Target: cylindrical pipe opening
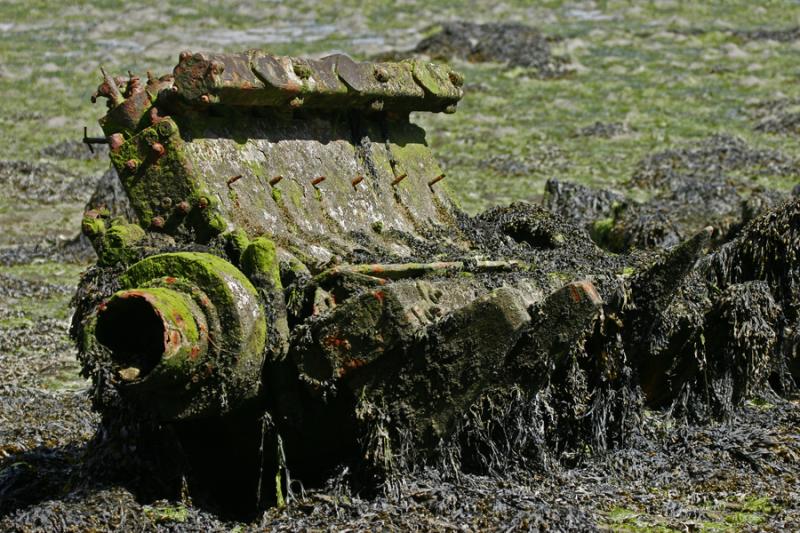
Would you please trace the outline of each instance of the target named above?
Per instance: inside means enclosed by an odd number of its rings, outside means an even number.
[[[125,291],[114,296],[98,314],[95,335],[98,341],[112,352],[112,357],[119,367],[118,375],[124,380],[131,381],[145,377],[159,363],[167,348],[168,338],[168,327],[150,295],[142,292]]]

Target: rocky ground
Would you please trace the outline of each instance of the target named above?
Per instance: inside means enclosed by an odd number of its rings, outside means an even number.
[[[712,184],[713,199],[757,200],[767,188],[785,196],[800,181],[799,72],[794,57],[800,44],[799,6],[788,2],[762,7],[743,1],[722,5],[660,1],[640,5],[627,2],[499,2],[489,8],[446,3],[329,2],[302,1],[265,7],[245,0],[223,9],[186,2],[94,3],[88,6],[55,9],[46,2],[3,2],[0,11],[0,227],[0,531],[171,530],[443,530],[788,530],[799,529],[800,407],[796,398],[763,397],[750,402],[728,419],[691,424],[666,412],[645,412],[625,446],[604,454],[585,453],[570,467],[548,460],[535,471],[450,475],[431,469],[400,479],[379,495],[351,494],[345,471],[323,491],[295,486],[287,508],[269,512],[250,523],[227,522],[186,502],[164,502],[89,464],[104,449],[93,444],[98,421],[91,409],[87,382],[80,377],[68,333],[71,296],[82,271],[92,262],[92,250],[77,236],[83,209],[109,165],[105,152],[91,153],[79,141],[84,126],[97,135],[94,120],[104,112],[87,101],[99,80],[97,68],[100,63],[115,71],[171,68],[180,49],[238,50],[262,45],[277,53],[322,55],[339,50],[360,58],[424,54],[450,61],[466,75],[466,97],[455,116],[419,116],[435,153],[443,159],[454,195],[469,212],[516,200],[539,201],[549,179],[609,189],[595,211],[574,213],[592,231],[597,220],[610,218],[616,228],[629,229],[632,215],[613,211],[614,199],[629,198],[635,218],[680,209],[688,183]],[[670,226],[678,234],[698,225],[696,213]],[[621,253],[642,244],[634,238],[621,245]]]

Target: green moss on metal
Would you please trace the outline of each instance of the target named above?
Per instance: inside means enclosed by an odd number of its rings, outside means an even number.
[[[144,230],[138,225],[126,223],[117,220],[112,222],[111,226],[105,231],[97,246],[98,260],[98,264],[103,265],[113,265],[119,263],[128,264],[137,258],[137,252],[133,247],[144,238],[145,234]]]
[[[176,419],[222,413],[241,402],[253,398],[259,393],[261,385],[260,377],[266,342],[267,329],[262,302],[258,292],[242,272],[229,262],[208,253],[192,252],[176,252],[147,257],[129,268],[119,279],[123,289],[149,289],[169,287],[170,291],[180,291],[202,308],[208,319],[213,318],[214,327],[209,330],[209,345],[214,356],[205,360],[204,372],[191,374],[191,383],[185,391],[164,398],[165,405],[152,408],[166,419]],[[153,390],[144,394],[157,394]],[[187,292],[187,287],[196,287]]]
[[[179,203],[185,201],[197,208],[204,197],[207,205],[196,209],[184,220],[194,227],[200,240],[205,241],[227,229],[228,224],[217,208],[200,173],[195,170],[185,151],[185,142],[182,138],[177,124],[171,119],[164,119],[157,124],[143,130],[127,140],[118,148],[110,153],[111,160],[118,172],[133,207],[143,227],[148,227],[156,216],[175,221],[175,226],[184,219],[173,210]],[[131,160],[140,162],[133,171],[127,168],[126,163]],[[162,205],[162,198],[171,198],[170,208]]]
[[[226,244],[226,250],[233,261],[237,263],[241,260],[242,255],[250,242],[244,230],[240,228],[238,228],[224,235],[224,237]]]
[[[244,286],[251,292],[252,296],[257,297],[256,290],[237,268],[229,262],[207,253],[193,252],[174,252],[149,257],[133,265],[126,273],[121,276],[120,281],[123,287],[132,288],[151,280],[167,276],[181,277],[193,280],[201,286],[215,302],[222,302],[234,305],[236,296],[218,281],[221,275],[226,275],[243,282]]]
[[[103,235],[106,229],[105,224],[102,218],[90,216],[84,216],[81,227],[82,233],[92,239]]]
[[[137,290],[147,296],[147,300],[165,321],[171,329],[180,331],[185,341],[181,346],[179,351],[163,359],[159,367],[159,372],[164,371],[174,379],[182,377],[188,372],[190,365],[187,357],[191,351],[192,345],[198,343],[200,339],[200,332],[197,324],[193,318],[194,314],[191,309],[191,301],[188,296],[179,292],[164,288],[147,288]],[[117,304],[120,299],[128,298],[128,291],[120,291],[111,297],[107,303],[108,307]]]
[[[270,280],[274,283],[276,288],[281,288],[280,267],[275,244],[269,239],[265,237],[260,237],[251,242],[242,255],[241,261],[242,269],[247,276],[251,278],[256,275],[263,276]]]

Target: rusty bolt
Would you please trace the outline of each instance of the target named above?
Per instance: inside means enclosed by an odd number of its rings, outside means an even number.
[[[169,209],[172,205],[172,199],[169,197],[163,197],[161,201],[161,206],[166,209]]]
[[[407,174],[402,174],[398,176],[391,182],[392,187],[397,185],[407,177]]]
[[[300,97],[294,97],[291,101],[290,99],[289,106],[292,108],[298,108],[302,106],[304,102],[302,98]]]
[[[374,70],[374,75],[377,81],[383,83],[387,82],[390,78],[390,74],[388,70],[384,67],[376,66]]]
[[[191,208],[189,203],[185,201],[182,201],[177,204],[177,210],[180,214],[184,215],[188,214]]]
[[[373,111],[382,111],[384,106],[384,104],[382,100],[374,100],[370,105],[370,109]]]
[[[159,216],[155,216],[151,221],[151,227],[155,229],[160,229],[164,227],[165,223],[165,221],[163,217]]]
[[[164,119],[159,115],[159,111],[157,107],[154,106],[150,108],[149,115],[152,124],[157,124]]]
[[[170,89],[173,93],[177,93],[179,90],[179,88],[175,85],[173,85]]]
[[[208,104],[210,103],[210,99],[209,95],[205,94],[204,94],[200,96],[200,101],[204,104]]]
[[[189,59],[192,55],[191,51],[186,50],[179,53],[179,61],[185,61]]]
[[[448,76],[451,83],[456,87],[462,87],[464,82],[464,78],[462,74],[456,71],[450,71]]]
[[[129,97],[139,92],[142,90],[141,81],[140,77],[133,75],[129,70],[129,79],[128,79],[125,91],[125,98]]]
[[[109,138],[109,143],[111,151],[116,151],[121,147],[124,142],[124,138],[122,134],[118,133],[113,133]]]
[[[316,178],[314,178],[311,182],[312,186],[316,186],[325,180],[327,178],[324,176],[320,176]]]
[[[198,207],[201,209],[205,209],[209,204],[210,203],[208,198],[206,197],[200,197],[198,201]]]
[[[228,179],[226,182],[229,188],[233,183],[234,183],[243,177],[242,176],[241,174],[237,175],[236,175],[229,178]]]
[[[434,185],[440,181],[445,178],[445,174],[440,174],[440,175],[436,177],[429,181],[428,185],[432,188],[433,186]]]
[[[165,152],[165,148],[162,144],[158,142],[154,142],[151,146],[152,153],[158,158],[159,157],[163,156]]]
[[[134,159],[129,159],[125,164],[126,169],[131,173],[135,172],[138,167],[138,162]]]
[[[362,182],[364,180],[364,176],[360,176],[362,175],[358,176],[351,181],[353,188],[356,188],[358,184]]]
[[[211,62],[210,68],[210,72],[214,75],[218,75],[222,73],[225,68],[225,64],[220,61],[216,60]]]
[[[276,176],[269,180],[269,184],[272,186],[274,186],[278,183],[283,179],[283,176],[279,176]]]

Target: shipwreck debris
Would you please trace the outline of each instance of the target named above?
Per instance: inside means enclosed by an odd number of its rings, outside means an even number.
[[[576,190],[542,207],[522,202],[468,217],[448,199],[442,171],[426,145],[424,131],[409,121],[410,111],[453,112],[463,93],[463,77],[448,67],[419,60],[362,64],[340,54],[316,60],[275,56],[256,50],[240,54],[182,53],[172,75],[124,83],[106,76],[97,95],[107,97],[110,109],[100,123],[110,143],[110,155],[137,219],[131,221],[97,209],[86,214],[83,227],[99,256],[78,290],[73,328],[85,374],[93,378],[95,407],[102,413],[104,432],[112,434],[131,420],[148,442],[178,455],[165,486],[184,478],[194,501],[232,514],[283,502],[294,478],[311,486],[352,467],[351,482],[373,489],[390,487],[398,473],[445,462],[467,472],[575,460],[586,448],[601,450],[624,443],[642,405],[667,406],[693,395],[720,414],[765,388],[793,390],[798,337],[784,334],[798,323],[797,259],[800,198],[754,210],[735,235],[720,231],[716,247],[707,252],[714,228],[662,238],[663,252],[615,255],[597,246],[582,223],[598,213],[618,213],[621,198],[599,193],[588,204]],[[675,182],[678,170],[656,163],[642,171],[660,183]],[[720,162],[724,169],[736,164],[736,150]],[[566,189],[553,183],[550,192],[561,195]]]

